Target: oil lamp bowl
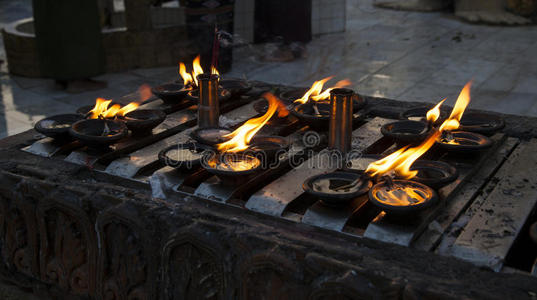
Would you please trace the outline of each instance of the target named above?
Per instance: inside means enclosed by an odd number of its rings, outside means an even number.
[[[426,117],[427,112],[434,107],[432,106],[430,107],[423,107],[413,108],[405,111],[400,114],[400,119],[407,120],[418,121],[427,122]],[[449,115],[447,111],[441,110],[440,112],[440,116],[436,122],[434,123],[437,124],[441,124]]]
[[[84,118],[82,115],[76,114],[62,114],[45,118],[39,121],[35,124],[34,129],[38,132],[46,136],[56,139],[61,140],[65,140],[70,138],[69,130],[74,123]]]
[[[166,83],[158,86],[152,87],[151,92],[156,96],[161,99],[166,103],[176,103],[184,99],[187,94],[191,89],[189,88],[185,88],[184,84],[180,82],[174,82],[170,83]]]
[[[481,113],[473,113],[469,112],[464,114],[461,120],[459,129],[462,131],[474,132],[489,136],[502,129],[505,127],[505,123],[503,119],[499,116],[489,114]]]
[[[263,169],[261,161],[257,158],[255,156],[243,153],[218,153],[210,151],[204,154],[201,163],[202,167],[206,169],[210,173],[216,176],[225,184],[236,186],[244,183],[254,176]],[[247,168],[239,170],[234,170],[228,167],[229,163],[235,164],[242,163],[250,164],[251,166]],[[229,162],[227,164],[223,162]]]
[[[226,101],[231,98],[232,95],[231,92],[226,89],[219,88],[218,93],[218,98],[220,103],[222,103]],[[186,98],[192,101],[199,102],[199,89],[195,89],[193,90],[188,92],[186,96]]]
[[[432,188],[424,184],[415,181],[407,180],[397,180],[386,181],[382,181],[374,185],[369,191],[369,199],[371,203],[382,209],[389,216],[395,216],[399,217],[404,216],[411,216],[416,214],[423,210],[428,208],[435,204],[438,200],[438,195]],[[403,187],[410,190],[418,195],[421,199],[413,204],[408,204],[409,202],[404,202],[399,205],[387,200],[386,193],[388,191],[394,191],[394,187]]]
[[[357,197],[367,193],[372,185],[371,181],[362,177],[363,172],[339,171],[323,174],[311,177],[305,180],[302,187],[306,193],[320,199],[321,203],[326,206],[337,207],[345,206]]]
[[[452,182],[457,179],[458,175],[458,170],[450,164],[441,161],[419,160],[414,163],[410,169],[412,171],[418,171],[418,174],[410,180],[424,184],[434,189],[438,189]]]
[[[280,136],[256,136],[252,138],[249,144],[249,149],[244,152],[249,153],[260,159],[262,163],[276,161],[280,155],[288,150],[290,146],[288,139]]]
[[[385,136],[393,140],[398,143],[419,143],[425,140],[429,135],[431,131],[431,127],[427,123],[419,121],[407,120],[398,121],[383,125],[381,128],[381,133]]]
[[[489,138],[483,135],[476,133],[472,132],[460,131],[451,132],[453,139],[454,143],[449,143],[443,134],[437,139],[436,144],[439,148],[448,152],[459,153],[473,153],[482,151],[487,149],[491,147],[493,143]]]
[[[197,143],[191,142],[192,143],[187,143],[175,145],[166,148],[159,152],[158,157],[160,162],[164,165],[169,166],[175,168],[179,170],[189,170],[197,168],[201,164],[201,160],[203,156],[203,151],[210,149],[208,146]]]
[[[230,92],[232,96],[237,96],[242,95],[248,92],[252,89],[252,85],[246,81],[245,80],[237,79],[223,79],[219,81],[219,83],[220,87],[224,90],[226,90]]]
[[[88,119],[84,119],[74,123],[69,130],[70,135],[84,144],[90,147],[98,148],[101,147],[105,147],[115,143],[128,135],[128,130],[124,122],[116,120]],[[108,127],[109,135],[103,135],[105,127]]]
[[[166,117],[166,115],[163,111],[159,110],[149,109],[142,109],[138,110],[135,110],[128,113],[120,120],[124,120],[127,127],[135,134],[150,134],[152,129],[154,128],[164,121]]]
[[[229,134],[232,132],[230,129],[222,127],[208,127],[206,128],[199,128],[191,132],[191,137],[196,141],[202,144],[210,146],[214,146],[227,141],[231,139],[223,136]]]

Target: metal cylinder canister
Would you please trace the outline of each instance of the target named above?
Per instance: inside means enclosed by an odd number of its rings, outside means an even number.
[[[219,107],[218,88],[218,84],[219,76],[214,74],[201,74],[197,76],[199,84],[199,92],[198,115],[198,127],[202,128],[213,127],[219,127],[219,120],[220,112]]]
[[[330,91],[330,111],[329,134],[329,148],[333,150],[337,150],[344,155],[348,153],[351,149],[352,133],[353,96],[354,94],[353,90],[344,88],[337,88]]]

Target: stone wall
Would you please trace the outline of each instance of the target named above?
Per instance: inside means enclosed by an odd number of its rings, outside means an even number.
[[[38,157],[18,150],[34,141],[35,132],[30,131],[0,141],[0,266],[0,273],[3,279],[33,291],[38,296],[66,299],[360,299],[459,299],[463,298],[512,299],[533,299],[537,293],[537,278],[521,275],[495,273],[452,258],[365,239],[359,241],[302,224],[291,223],[206,200],[187,196],[170,199],[152,199],[147,185],[97,172],[59,160]]]

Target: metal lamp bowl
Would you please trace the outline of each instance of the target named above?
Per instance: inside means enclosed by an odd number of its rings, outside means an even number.
[[[190,90],[190,88],[185,88],[184,84],[179,82],[174,82],[172,83],[168,83],[157,86],[151,88],[151,92],[156,96],[163,100],[166,103],[175,103],[183,99],[187,94]]]
[[[136,110],[127,113],[123,119],[125,123],[129,130],[136,134],[141,133],[151,133],[151,130],[157,126],[165,120],[166,116],[164,112],[160,110],[144,109]]]
[[[421,160],[416,160],[410,169],[412,171],[418,171],[417,175],[410,180],[414,181],[419,182],[428,186],[435,189],[438,189],[452,182],[457,179],[458,175],[458,170],[450,164],[441,161]]]
[[[419,121],[407,120],[402,120],[383,125],[381,128],[381,133],[385,136],[392,139],[398,143],[417,143],[421,142],[426,139],[429,135],[431,131],[431,127],[427,123]]]
[[[483,151],[491,147],[493,144],[492,140],[485,136],[477,133],[472,132],[460,131],[453,131],[452,133],[454,139],[461,144],[449,144],[444,141],[442,135],[438,140],[437,138],[436,144],[439,148],[449,152],[458,153],[471,153]]]
[[[172,167],[181,170],[189,170],[194,169],[200,166],[203,155],[201,153],[209,148],[201,144],[195,143],[185,143],[183,144],[173,145],[166,148],[160,151],[158,155],[159,161],[164,165]],[[173,157],[170,152],[177,149],[187,149],[200,154],[200,157],[192,160],[180,160],[176,157]]]
[[[69,131],[70,127],[76,122],[84,118],[82,115],[76,114],[62,114],[45,118],[39,121],[35,124],[34,129],[38,132],[49,137],[56,139],[66,139],[70,138]],[[55,127],[59,125],[65,125],[65,127]]]
[[[231,138],[226,138],[223,136],[232,132],[229,128],[221,127],[208,127],[206,128],[199,128],[191,132],[190,136],[199,143],[210,146],[214,146],[227,141]]]
[[[101,147],[108,146],[115,143],[128,135],[128,130],[124,122],[116,120],[88,119],[84,119],[74,123],[69,130],[70,135],[89,147]],[[112,135],[102,136],[105,127],[105,123],[113,133]]]
[[[219,160],[226,158],[237,160],[260,160],[251,155],[242,153],[223,153],[207,152],[203,157],[201,161],[202,167],[206,169],[210,173],[218,177],[223,183],[231,185],[239,185],[247,181],[263,169],[261,161],[256,167],[246,170],[239,171],[229,170],[224,170],[212,167],[208,162],[214,159]]]
[[[474,132],[479,133],[485,135],[491,135],[505,127],[505,123],[503,119],[499,116],[489,114],[481,113],[476,113],[468,112],[463,115],[461,120],[459,129],[462,131]]]
[[[387,204],[379,200],[378,195],[379,191],[385,188],[388,184],[385,180],[376,184],[369,190],[369,199],[371,203],[385,211],[388,215],[403,216],[407,216],[416,214],[423,210],[428,208],[435,204],[438,200],[438,195],[431,187],[419,182],[408,180],[392,180],[392,184],[403,184],[421,191],[426,197],[426,201],[413,205],[400,206]]]
[[[302,187],[305,192],[315,197],[320,199],[321,203],[328,206],[334,206],[338,207],[346,205],[356,198],[368,192],[372,185],[370,180],[362,178],[363,172],[338,171],[330,173],[324,174],[311,177],[305,180]],[[318,182],[327,179],[339,181],[344,185],[353,183],[354,181],[358,180],[358,189],[351,191],[353,192],[337,193],[330,193],[316,190],[314,185]]]

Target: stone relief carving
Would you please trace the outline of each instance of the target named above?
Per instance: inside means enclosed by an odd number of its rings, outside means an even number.
[[[54,196],[51,200],[40,203],[38,211],[41,242],[40,260],[41,268],[41,278],[46,282],[56,284],[64,291],[79,295],[95,294],[96,241],[94,229],[84,211],[53,200]]]
[[[205,243],[189,235],[180,235],[172,238],[164,248],[163,263],[163,280],[164,284],[163,293],[163,299],[223,299],[225,286],[224,269],[221,258],[217,255],[218,251],[209,246],[209,243]]]
[[[97,221],[98,227],[98,234],[100,241],[100,250],[98,268],[98,284],[100,284],[100,289],[101,297],[106,300],[132,300],[155,299],[154,293],[151,280],[156,280],[152,270],[156,269],[155,264],[159,261],[155,253],[149,253],[147,248],[150,242],[147,238],[142,238],[141,226],[137,226],[134,222],[119,215],[119,213],[114,213],[106,216]]]

